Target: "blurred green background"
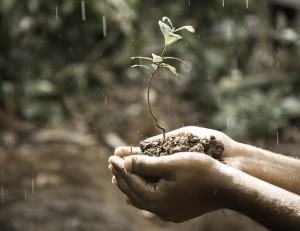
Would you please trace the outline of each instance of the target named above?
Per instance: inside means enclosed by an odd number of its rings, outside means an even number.
[[[70,119],[65,99],[70,97],[83,104],[84,110],[91,123],[103,116],[102,104],[104,88],[109,87],[117,91],[112,84],[126,80],[139,82],[142,89],[144,82],[143,77],[146,73],[130,69],[132,62],[129,57],[140,55],[146,56],[161,49],[163,39],[156,22],[164,16],[168,16],[176,26],[191,24],[196,28],[196,34],[182,34],[185,39],[173,45],[168,52],[172,55],[184,59],[187,63],[181,66],[179,73],[184,80],[180,87],[173,86],[173,91],[182,96],[183,100],[195,99],[199,105],[196,109],[208,118],[204,123],[233,135],[249,135],[253,138],[264,138],[274,134],[299,118],[300,110],[299,91],[300,81],[298,77],[300,56],[298,29],[300,25],[298,19],[298,8],[273,4],[272,1],[226,1],[216,0],[208,2],[202,1],[111,1],[84,1],[86,19],[83,19],[82,2],[69,0],[45,2],[36,0],[19,1],[13,0],[2,0],[1,15],[0,81],[1,91],[0,98],[1,116],[55,125],[63,124]]]
[[[175,225],[160,221],[150,214],[126,207],[123,202],[123,196],[111,183],[111,174],[107,169],[107,159],[118,145],[137,145],[140,140],[161,133],[156,128],[147,108],[145,97],[148,73],[142,69],[130,68],[137,60],[130,60],[132,56],[149,56],[153,53],[159,54],[163,46],[163,38],[157,22],[164,16],[169,17],[176,28],[186,25],[193,25],[197,31],[193,34],[183,31],[179,33],[184,39],[173,44],[167,50],[167,55],[185,59],[185,64],[171,62],[179,74],[178,78],[167,71],[160,71],[152,82],[151,97],[154,112],[167,131],[188,125],[202,126],[220,130],[239,141],[252,144],[288,155],[299,156],[300,124],[300,36],[300,1],[265,0],[261,1],[235,0],[187,1],[90,0],[81,1],[67,0],[42,1],[36,0],[0,0],[0,11],[0,181],[1,192],[0,221],[0,230],[142,230],[194,230],[266,230],[254,222],[229,211],[212,213],[192,221]]]

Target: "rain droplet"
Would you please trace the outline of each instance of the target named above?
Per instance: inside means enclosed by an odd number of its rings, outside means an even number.
[[[103,25],[103,34],[105,38],[107,36],[107,32],[106,21],[106,17],[104,16],[102,17]]]
[[[34,194],[34,180],[32,178],[32,194]]]
[[[227,127],[228,131],[230,127],[229,124],[229,120],[227,116]]]
[[[85,5],[85,1],[81,1],[82,15],[82,20],[85,21],[86,19]]]
[[[224,2],[224,1],[225,0],[222,0],[222,4],[223,8],[225,3]]]
[[[56,5],[56,19],[58,19],[58,9]]]
[[[246,0],[246,7],[248,10],[248,0]]]
[[[4,191],[2,186],[2,203],[4,203]]]
[[[277,134],[277,147],[279,144],[279,140],[278,131]]]

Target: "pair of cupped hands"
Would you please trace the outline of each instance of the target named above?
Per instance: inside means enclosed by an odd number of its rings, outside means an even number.
[[[166,137],[190,133],[196,135],[201,138],[214,136],[224,144],[224,150],[221,158],[224,164],[202,153],[183,152],[167,156],[157,157],[151,157],[143,155],[139,155],[142,151],[137,147],[120,147],[116,148],[114,155],[109,158],[109,169],[113,172],[112,182],[126,195],[125,202],[140,209],[150,211],[166,221],[181,222],[215,210],[227,207],[225,196],[222,194],[222,190],[226,185],[226,181],[232,180],[223,172],[228,172],[228,168],[232,168],[239,169],[239,158],[236,151],[233,151],[239,144],[223,133],[218,131],[194,126],[189,127],[185,127],[166,133]],[[162,134],[148,139],[162,139]],[[155,177],[157,181],[149,181],[149,177]]]

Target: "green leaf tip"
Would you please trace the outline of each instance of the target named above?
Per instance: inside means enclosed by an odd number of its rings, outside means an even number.
[[[155,63],[159,63],[163,61],[163,58],[162,57],[157,55],[153,53],[152,52],[152,57],[153,57],[152,61]]]
[[[168,68],[173,74],[174,74],[178,76],[177,71],[176,73],[176,68],[168,64],[162,63],[161,62],[160,67]]]
[[[165,35],[173,33],[173,29],[171,29],[168,25],[161,21],[159,21],[159,25],[162,33],[165,37]]]

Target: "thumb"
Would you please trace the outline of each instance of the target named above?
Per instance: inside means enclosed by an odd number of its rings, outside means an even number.
[[[124,162],[124,166],[127,171],[130,172],[134,173],[141,176],[150,176],[162,178],[169,178],[172,176],[174,168],[172,164],[172,160],[175,159],[171,156],[156,157],[152,157],[143,155],[133,155],[125,158]]]

